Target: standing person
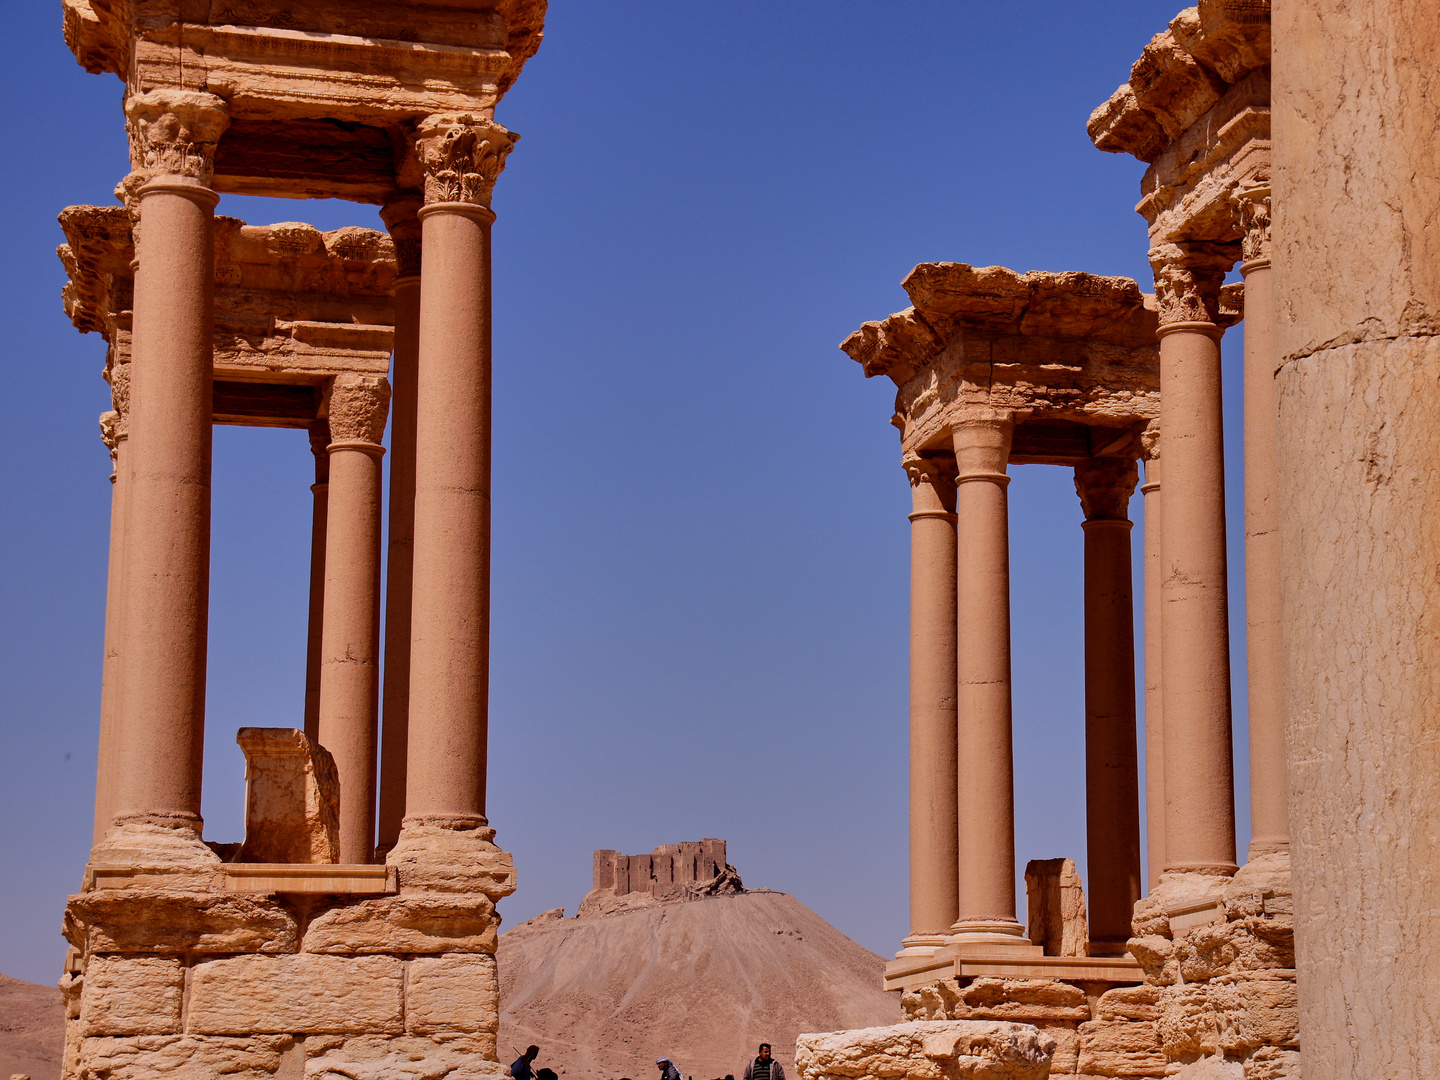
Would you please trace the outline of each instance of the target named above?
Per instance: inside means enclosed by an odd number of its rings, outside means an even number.
[[[663,1056],[657,1059],[657,1065],[659,1069],[659,1080],[682,1080],[681,1074],[677,1067],[670,1058]]]
[[[745,1066],[743,1080],[785,1080],[783,1068],[780,1063],[772,1058],[771,1051],[771,1043],[762,1043],[759,1047],[757,1057]]]
[[[511,1077],[515,1080],[536,1080],[531,1066],[538,1056],[539,1046],[531,1045],[526,1050],[512,1065],[509,1070]]]

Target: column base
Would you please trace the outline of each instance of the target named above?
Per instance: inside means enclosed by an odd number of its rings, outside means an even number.
[[[1091,957],[1119,957],[1128,956],[1128,938],[1120,939],[1102,939],[1090,940],[1086,947],[1086,956]]]
[[[897,960],[910,957],[931,957],[947,943],[947,934],[943,932],[912,934],[902,940],[901,947],[895,956]]]
[[[961,920],[952,926],[946,937],[945,953],[954,958],[1020,954],[1043,955],[1043,948],[1032,943],[1025,935],[1025,928],[1015,920]]]
[[[137,888],[152,885],[168,888],[216,888],[223,879],[223,864],[217,854],[201,840],[199,819],[154,815],[127,815],[116,819],[101,841],[92,848],[83,888],[88,890],[98,878],[117,873],[132,881]]]
[[[494,901],[512,894],[516,887],[516,876],[511,855],[499,849],[493,842],[495,832],[482,817],[427,815],[405,817],[397,843],[386,855],[386,864],[397,868],[401,893],[430,892],[482,893]]]

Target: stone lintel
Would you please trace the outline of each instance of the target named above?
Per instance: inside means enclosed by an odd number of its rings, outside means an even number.
[[[1151,242],[1203,241],[1224,243],[1237,241],[1243,233],[1233,202],[1235,192],[1247,184],[1269,181],[1271,152],[1269,71],[1258,71],[1228,91],[1214,107],[1180,136],[1148,169],[1141,182],[1142,198],[1135,209],[1149,222]]]
[[[214,422],[249,426],[304,427],[323,414],[324,384],[340,375],[388,376],[393,340],[395,259],[393,243],[384,232],[350,227],[323,233],[304,222],[252,227],[233,217],[216,218],[215,358]],[[129,307],[133,293],[133,237],[131,221],[123,207],[70,207],[59,216],[69,242],[58,252],[70,278],[63,293],[66,312],[81,332],[99,332],[110,346],[109,366],[130,361]]]
[[[963,978],[1040,979],[1069,982],[1108,983],[1116,986],[1138,984],[1144,982],[1144,973],[1139,963],[1130,957],[1071,957],[1036,955],[1023,955],[1012,958],[976,955],[981,949],[958,950],[947,948],[930,957],[901,957],[887,963],[884,974],[884,989],[910,991],[950,977]]]

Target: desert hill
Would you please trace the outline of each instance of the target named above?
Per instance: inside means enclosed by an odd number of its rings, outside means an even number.
[[[64,1046],[64,1011],[59,990],[55,987],[30,983],[0,975],[0,1077],[26,1073],[34,1080],[59,1080]]]
[[[898,995],[880,990],[883,958],[857,945],[789,894],[753,890],[741,894],[659,903],[610,914],[566,919],[551,911],[500,936],[498,957],[501,983],[500,1057],[507,1065],[531,1042],[543,1049],[538,1063],[574,1078],[652,1080],[657,1056],[670,1056],[684,1075],[703,1078],[739,1075],[761,1041],[768,1041],[792,1080],[794,1044],[799,1033],[897,1023],[901,1019]]]

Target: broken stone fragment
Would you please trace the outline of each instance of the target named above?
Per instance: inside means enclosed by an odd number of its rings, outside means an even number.
[[[1049,1075],[1056,1047],[1054,1038],[1026,1024],[977,1021],[918,1021],[889,1026],[800,1036],[797,1041],[796,1064],[801,1080],[858,1080],[862,1077],[883,1077],[890,1080],[1042,1080]]]

